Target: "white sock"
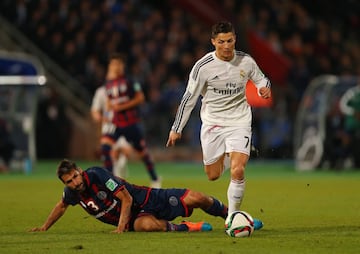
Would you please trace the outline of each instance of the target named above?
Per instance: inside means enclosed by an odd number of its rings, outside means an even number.
[[[124,179],[126,179],[127,175],[127,160],[128,162],[126,155],[122,154],[120,154],[119,157],[114,164],[113,171],[114,175]]]
[[[243,198],[245,187],[245,180],[237,180],[231,179],[230,183],[229,184],[227,192],[228,202],[228,214],[230,214],[235,211],[239,211],[240,210],[240,206]]]

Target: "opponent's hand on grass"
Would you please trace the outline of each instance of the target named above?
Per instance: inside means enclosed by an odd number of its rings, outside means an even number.
[[[28,232],[39,232],[46,231],[46,228],[42,227],[34,227],[36,228],[29,229]]]
[[[110,232],[112,233],[121,234],[127,231],[123,230],[116,229]]]

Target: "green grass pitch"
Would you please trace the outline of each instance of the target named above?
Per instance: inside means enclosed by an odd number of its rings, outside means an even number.
[[[360,253],[360,171],[336,172],[332,171],[296,172],[291,163],[250,161],[246,171],[246,192],[241,209],[248,212],[254,217],[262,219],[265,225],[263,229],[255,232],[248,238],[232,238],[224,234],[224,223],[222,219],[209,216],[198,209],[188,220],[195,221],[204,220],[213,224],[213,232],[175,233],[140,233],[132,232],[121,234],[110,233],[114,228],[88,216],[80,206],[70,207],[65,215],[47,232],[28,233],[28,229],[42,224],[55,204],[61,197],[63,186],[55,175],[56,161],[41,161],[36,165],[31,175],[13,173],[0,175],[0,253],[126,253],[204,253],[209,254],[248,253]],[[203,172],[202,165],[190,163],[157,163],[157,169],[163,180],[163,187],[186,187],[215,196],[226,203],[226,191],[229,179],[229,171],[217,181],[209,182]],[[132,161],[129,166],[129,182],[148,185],[149,181],[143,165]],[[92,165],[100,165],[99,162],[88,162],[78,161],[78,165],[84,169]],[[175,222],[179,222],[182,218],[178,218]]]

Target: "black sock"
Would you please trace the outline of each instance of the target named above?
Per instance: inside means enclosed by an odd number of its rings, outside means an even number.
[[[189,230],[187,225],[185,224],[176,224],[169,222],[167,222],[167,231],[187,231]]]
[[[211,205],[207,210],[204,211],[207,213],[214,216],[219,216],[225,219],[226,219],[228,212],[228,208],[220,201],[212,197],[213,201],[212,207]]]

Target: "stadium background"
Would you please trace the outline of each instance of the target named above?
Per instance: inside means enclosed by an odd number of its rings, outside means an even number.
[[[94,90],[103,82],[107,58],[114,51],[128,53],[128,74],[136,78],[142,83],[148,101],[142,108],[145,129],[148,141],[156,160],[201,160],[198,133],[200,125],[198,114],[194,112],[185,130],[183,139],[177,148],[165,151],[164,147],[176,107],[185,88],[188,74],[193,63],[204,54],[212,49],[209,39],[210,25],[216,21],[227,19],[232,21],[237,29],[237,48],[251,54],[273,83],[273,101],[270,107],[254,107],[254,142],[261,152],[261,158],[293,160],[293,140],[295,119],[300,101],[307,86],[311,80],[322,74],[347,75],[360,76],[359,31],[359,2],[351,0],[344,0],[340,6],[335,2],[321,1],[306,2],[293,0],[243,1],[228,0],[222,1],[140,1],[136,0],[120,1],[74,1],[64,0],[52,1],[36,0],[30,1],[22,0],[14,1],[6,0],[0,2],[0,15],[9,32],[0,39],[1,50],[22,51],[36,56],[44,64],[48,81],[42,92],[38,105],[37,132],[37,154],[39,159],[54,159],[66,157],[86,159],[98,158],[98,134],[89,117],[89,107]],[[57,109],[57,117],[48,116],[47,109],[51,106]],[[6,36],[13,40],[6,44]]]
[[[45,67],[47,84],[41,88],[37,127],[39,161],[32,174],[0,174],[0,197],[2,208],[0,212],[0,249],[5,253],[91,253],[111,252],[142,253],[327,253],[360,253],[359,209],[358,194],[359,171],[346,170],[340,173],[334,170],[306,172],[295,171],[293,163],[293,144],[295,121],[299,103],[305,89],[316,76],[327,74],[359,76],[359,4],[357,0],[344,0],[339,4],[333,1],[257,0],[190,1],[88,0],[1,0],[0,5],[0,51],[23,52],[38,58]],[[84,169],[95,164],[98,138],[89,116],[89,106],[94,89],[102,82],[108,53],[115,49],[129,53],[132,57],[130,73],[141,79],[148,100],[143,109],[145,127],[153,153],[158,160],[157,169],[164,178],[164,187],[187,187],[197,189],[226,201],[225,190],[228,184],[228,170],[223,178],[210,184],[202,172],[197,134],[199,123],[195,111],[190,125],[186,129],[186,139],[175,149],[165,150],[164,146],[173,117],[174,104],[185,87],[187,74],[194,61],[211,48],[209,44],[210,23],[225,17],[234,21],[238,30],[238,48],[253,55],[273,82],[274,104],[269,108],[254,108],[255,141],[261,152],[260,158],[279,159],[274,162],[252,159],[247,168],[247,192],[242,207],[251,214],[263,220],[266,226],[249,238],[235,239],[224,236],[222,220],[195,211],[191,220],[207,220],[214,226],[214,230],[205,234],[182,234],[142,233],[117,235],[109,233],[113,228],[88,217],[80,208],[72,209],[47,233],[26,233],[28,229],[41,224],[60,197],[63,185],[53,174],[59,158],[70,156]],[[140,161],[130,161],[129,181],[139,184],[147,184],[149,180]],[[49,106],[57,108],[59,117],[51,118],[46,114]],[[177,160],[193,160],[197,163],[175,162]],[[0,94],[0,102],[6,95]]]

